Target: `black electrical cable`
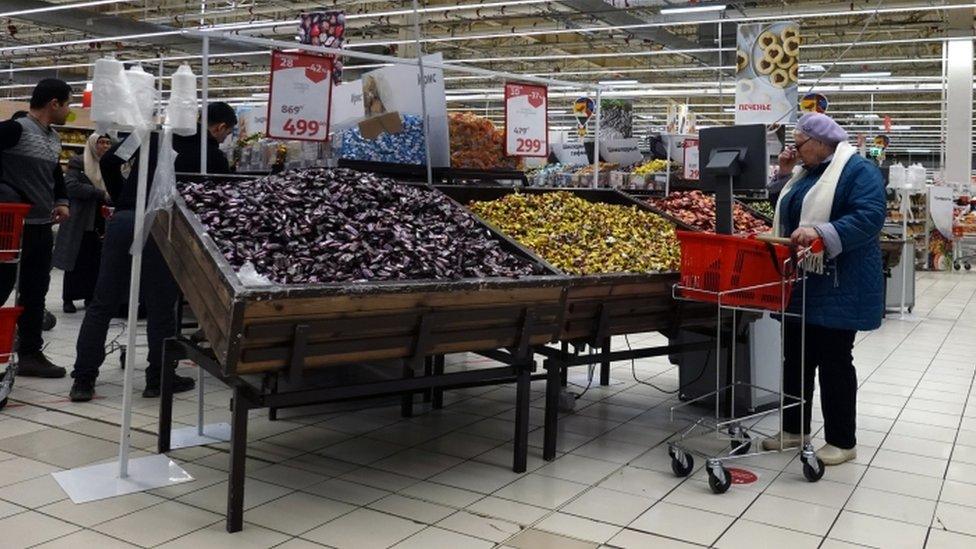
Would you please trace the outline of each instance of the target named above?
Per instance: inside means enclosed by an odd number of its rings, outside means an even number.
[[[679,387],[673,390],[664,389],[646,380],[642,380],[636,376],[636,359],[631,359],[632,365],[632,375],[635,381],[640,384],[649,386],[665,394],[677,394],[683,389],[698,382],[705,374],[709,364],[712,350],[710,348],[707,353],[701,369],[697,376],[692,380],[684,384],[679,384]],[[633,350],[629,342],[629,338],[625,333],[624,338],[629,350]]]

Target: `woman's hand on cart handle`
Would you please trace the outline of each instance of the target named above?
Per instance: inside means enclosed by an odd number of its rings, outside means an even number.
[[[792,234],[790,238],[791,242],[796,245],[806,247],[811,246],[816,240],[820,239],[820,235],[815,228],[809,227],[798,227]]]

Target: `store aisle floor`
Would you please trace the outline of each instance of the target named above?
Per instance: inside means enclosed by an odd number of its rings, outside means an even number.
[[[562,418],[557,461],[541,461],[543,385],[533,385],[530,470],[521,476],[510,472],[514,387],[494,387],[448,392],[445,409],[402,419],[395,401],[291,411],[274,423],[258,410],[251,421],[244,532],[228,536],[223,528],[228,458],[226,444],[182,450],[171,453],[196,479],[193,483],[82,505],[71,504],[49,473],[114,458],[123,388],[117,354],[107,360],[94,402],[74,405],[65,399],[71,380],[19,380],[9,406],[0,413],[0,546],[7,548],[221,547],[460,548],[720,547],[725,548],[976,548],[976,357],[976,274],[920,274],[915,319],[888,318],[881,330],[859,336],[854,352],[859,379],[859,455],[856,462],[829,469],[821,483],[806,483],[797,460],[778,455],[750,459],[740,466],[756,476],[753,483],[734,486],[725,496],[712,495],[701,467],[687,480],[673,477],[664,442],[680,427],[667,422],[671,396],[634,380],[630,363],[615,363],[611,387],[590,387],[580,399],[575,413]],[[60,316],[47,350],[54,361],[69,367],[81,314]],[[158,400],[135,398],[134,445],[148,453],[154,448]],[[638,361],[635,374],[665,389],[677,386],[677,372],[664,359]],[[215,382],[207,382],[207,421],[227,421],[229,392]],[[182,426],[193,423],[196,411],[195,393],[179,395],[174,416]],[[454,355],[449,367],[478,368],[481,358]],[[621,347],[661,339],[655,334],[614,341]],[[570,382],[586,385],[585,369],[572,371]]]

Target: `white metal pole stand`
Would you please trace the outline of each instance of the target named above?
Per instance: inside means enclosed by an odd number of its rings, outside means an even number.
[[[136,129],[133,134],[139,143],[139,163],[133,236],[132,257],[127,321],[130,328],[127,335],[128,350],[125,363],[122,420],[120,431],[118,463],[104,463],[53,473],[55,479],[73,502],[77,504],[119,496],[191,481],[193,477],[167,456],[160,454],[130,459],[131,415],[133,382],[136,360],[136,338],[141,277],[142,253],[142,240],[145,227],[145,208],[147,195],[150,134],[149,129]]]
[[[179,428],[171,430],[171,449],[184,448],[229,441],[231,437],[231,427],[229,423],[225,422],[205,424],[205,408],[204,369],[197,365],[197,420],[195,426]],[[201,95],[200,136],[200,173],[206,176],[208,167],[207,157],[208,149],[208,131],[209,123],[208,116],[209,88],[209,37],[203,36],[202,42]],[[166,363],[162,367],[170,367]],[[178,325],[177,330],[182,329]]]

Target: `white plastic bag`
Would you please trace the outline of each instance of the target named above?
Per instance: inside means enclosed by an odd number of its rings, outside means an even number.
[[[136,251],[136,246],[144,246],[150,234],[156,216],[160,210],[169,210],[175,201],[178,193],[176,183],[175,166],[174,166],[177,155],[172,146],[172,131],[168,126],[164,126],[159,142],[159,147],[155,172],[152,176],[152,186],[147,200],[145,223],[142,241],[138,243],[134,242],[132,251]],[[143,146],[149,146],[148,142]]]
[[[272,281],[263,275],[259,274],[251,262],[247,261],[242,266],[237,273],[238,278],[243,285],[248,287],[269,286],[275,285]]]

